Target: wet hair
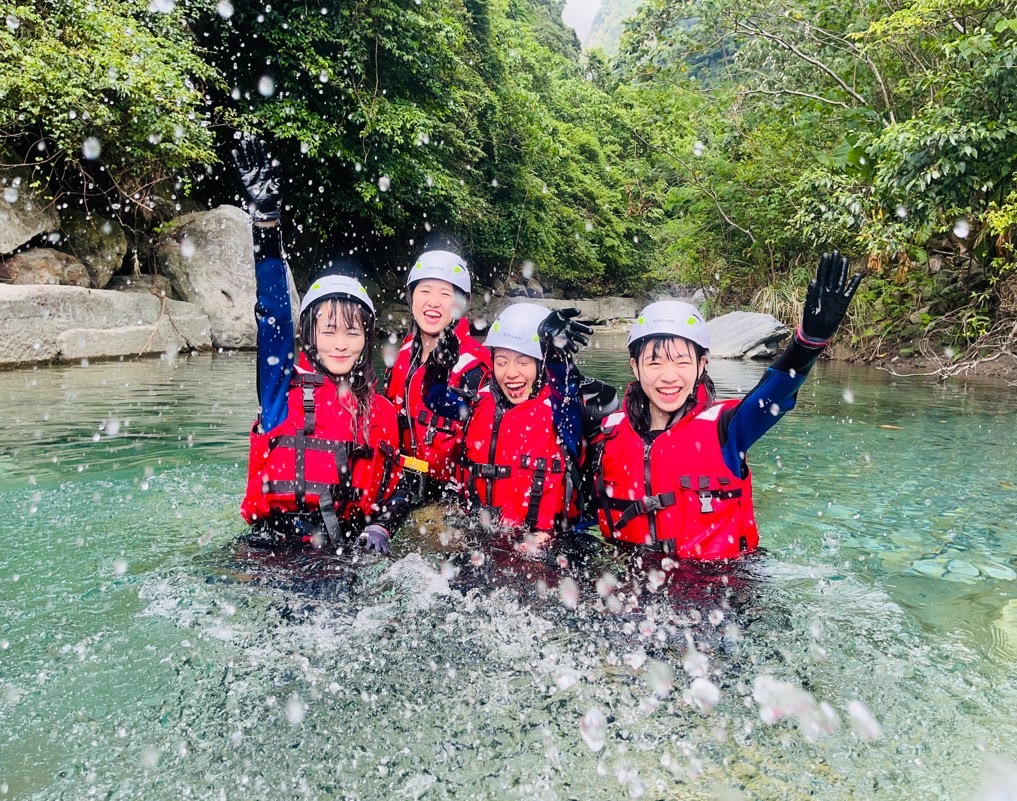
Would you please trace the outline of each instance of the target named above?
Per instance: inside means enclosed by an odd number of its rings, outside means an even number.
[[[638,365],[643,354],[651,347],[650,356],[654,358],[664,355],[673,358],[674,350],[678,340],[688,343],[693,350],[697,367],[708,351],[700,345],[685,338],[673,335],[656,335],[643,338],[629,345],[628,350],[630,356]],[[650,403],[637,378],[629,384],[625,394],[626,411],[633,426],[637,433],[644,437],[648,436],[650,429]],[[716,394],[715,385],[704,367],[683,407],[679,409],[671,416],[668,425],[686,414],[696,406],[699,385],[703,386],[707,395],[708,402],[712,403]]]
[[[371,404],[376,378],[372,360],[376,336],[375,325],[375,315],[362,303],[344,297],[326,297],[312,304],[300,317],[299,334],[302,349],[317,371],[337,384],[341,381],[347,383],[356,403],[356,418],[353,429],[360,429],[365,443],[368,439]],[[347,328],[353,328],[360,324],[365,335],[364,348],[349,374],[342,377],[333,376],[324,366],[319,357],[316,345],[316,332],[315,323],[319,316],[323,316],[329,324],[338,326],[340,322]]]

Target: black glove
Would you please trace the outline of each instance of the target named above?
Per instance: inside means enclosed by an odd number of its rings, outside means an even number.
[[[447,326],[438,337],[436,345],[430,354],[426,363],[423,384],[425,398],[432,387],[439,385],[447,385],[451,371],[459,360],[460,351],[459,342],[451,326]]]
[[[545,359],[555,355],[561,355],[567,360],[572,355],[578,352],[579,348],[589,343],[589,336],[593,330],[590,326],[578,322],[573,319],[581,313],[576,307],[553,311],[543,320],[538,328],[538,334]]]
[[[387,530],[381,526],[376,524],[372,524],[365,527],[358,539],[360,546],[367,552],[375,552],[379,554],[387,555],[391,555],[390,544],[390,536]]]
[[[278,220],[280,216],[281,190],[281,165],[274,161],[264,142],[249,134],[243,134],[239,140],[237,148],[231,151],[233,160],[246,193],[254,222]]]
[[[808,285],[800,333],[806,345],[824,345],[836,332],[859,285],[862,275],[857,274],[848,280],[849,267],[847,258],[835,251],[831,254],[824,253],[818,266],[816,278]]]

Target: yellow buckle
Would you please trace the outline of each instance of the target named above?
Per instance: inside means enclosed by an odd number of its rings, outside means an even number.
[[[427,461],[413,457],[403,455],[401,458],[401,463],[403,467],[423,474],[427,474],[429,470],[429,464]]]

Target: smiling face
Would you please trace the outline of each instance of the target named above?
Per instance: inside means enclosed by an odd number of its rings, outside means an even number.
[[[454,320],[458,302],[455,289],[451,283],[440,279],[428,278],[417,282],[412,286],[411,311],[414,320],[421,333],[430,337],[435,337]]]
[[[363,314],[357,306],[348,302],[341,305],[333,301],[326,301],[317,307],[314,323],[314,344],[320,364],[334,377],[343,377],[349,375],[365,350],[366,336],[363,320]],[[342,305],[348,305],[351,309],[343,309]]]
[[[630,358],[631,368],[649,402],[651,430],[664,430],[672,414],[684,406],[706,366],[706,356],[697,359],[695,345],[682,337],[667,337],[648,339],[637,358]]]
[[[510,349],[497,347],[493,350],[493,371],[494,377],[502,393],[513,405],[517,405],[530,398],[531,393],[537,379],[538,369],[538,361],[531,357]]]

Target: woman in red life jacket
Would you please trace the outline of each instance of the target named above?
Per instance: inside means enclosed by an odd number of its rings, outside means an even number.
[[[776,359],[755,388],[741,400],[716,401],[706,370],[710,334],[697,308],[677,301],[660,301],[643,309],[629,335],[630,365],[635,378],[626,391],[624,409],[606,418],[596,444],[596,487],[601,531],[607,539],[649,548],[687,559],[714,560],[736,557],[757,547],[758,536],[752,501],[751,477],[746,458],[747,450],[794,406],[797,392],[842,319],[862,277],[858,274],[849,280],[847,260],[836,253],[823,255],[814,281],[809,284],[802,323],[785,351]]]
[[[430,250],[421,254],[409,271],[407,277],[407,297],[412,317],[411,328],[387,376],[384,393],[396,407],[399,421],[404,470],[408,478],[415,478],[414,503],[421,503],[427,496],[436,497],[447,482],[451,480],[462,449],[463,425],[461,419],[432,412],[425,404],[422,390],[424,373],[440,337],[451,337],[456,340],[458,359],[449,369],[448,386],[474,393],[490,374],[489,351],[471,336],[469,322],[465,315],[471,288],[470,274],[462,257],[455,253],[443,250]]]
[[[324,275],[312,284],[300,306],[300,351],[296,361],[287,274],[279,230],[279,167],[260,141],[244,136],[233,154],[252,211],[256,251],[259,415],[251,434],[248,483],[241,510],[256,539],[320,545],[358,533],[366,549],[389,554],[389,529],[394,526],[394,494],[399,481],[398,426],[392,404],[374,392],[375,377],[371,358],[375,334],[375,305],[358,279],[345,275]]]
[[[507,307],[492,324],[485,343],[492,353],[493,378],[474,395],[464,399],[462,391],[449,393],[444,374],[458,360],[454,340],[442,340],[425,377],[428,405],[441,412],[467,418],[462,485],[471,510],[486,509],[494,521],[510,528],[524,528],[543,533],[528,543],[537,549],[548,540],[550,532],[565,525],[576,487],[575,468],[580,457],[581,409],[580,377],[570,356],[586,343],[590,328],[572,320],[578,310],[551,311],[535,304],[521,303]]]

